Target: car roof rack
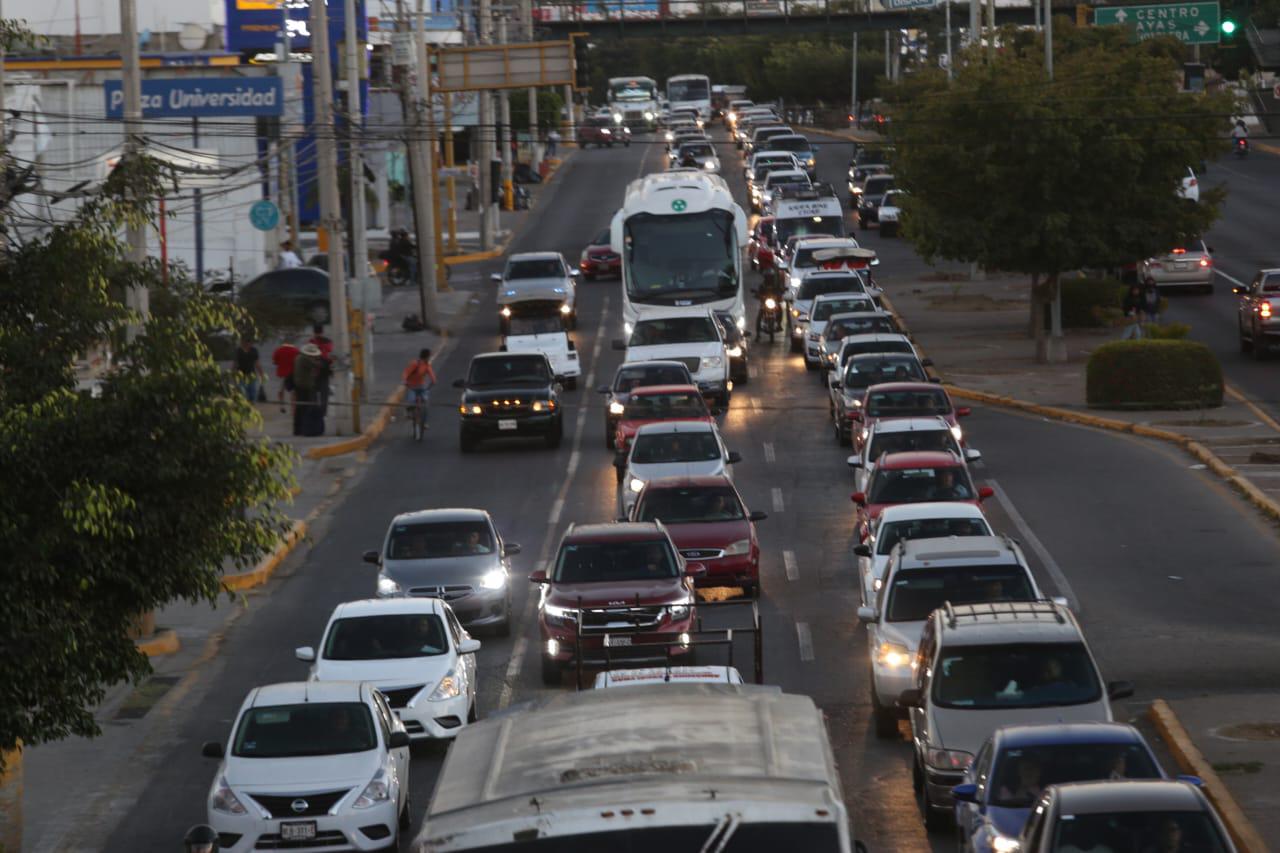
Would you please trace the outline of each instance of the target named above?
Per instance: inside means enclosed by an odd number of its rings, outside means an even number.
[[[997,621],[1003,618],[1017,622],[1019,616],[1029,616],[1040,617],[1052,615],[1058,624],[1067,624],[1061,607],[1049,599],[1035,599],[1030,601],[1012,602],[990,602],[961,605],[969,611],[958,615],[950,600],[944,602],[943,607],[948,628],[956,629],[960,617],[967,616],[975,619],[981,616],[988,616]]]

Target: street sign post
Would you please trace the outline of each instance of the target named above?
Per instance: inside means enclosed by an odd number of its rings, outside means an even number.
[[[883,5],[886,10],[895,10],[917,8],[928,8],[936,5],[937,0],[882,0]]]
[[[277,227],[281,215],[278,206],[271,200],[263,199],[254,203],[249,209],[249,218],[252,226],[261,231],[271,231]]]
[[[1219,43],[1221,14],[1218,0],[1209,2],[1188,2],[1133,6],[1096,7],[1094,11],[1094,22],[1096,26],[1117,25],[1127,27],[1133,40],[1140,41],[1161,36],[1172,36],[1190,45]]]

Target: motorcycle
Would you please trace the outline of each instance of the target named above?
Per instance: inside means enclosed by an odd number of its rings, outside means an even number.
[[[1235,140],[1234,147],[1234,153],[1236,157],[1243,158],[1247,156],[1249,151],[1249,141],[1247,137],[1239,137]]]
[[[406,286],[412,283],[412,268],[409,256],[394,254],[387,249],[380,253],[380,257],[383,261],[388,283],[394,286]]]
[[[775,335],[782,331],[781,306],[776,298],[769,296],[764,299],[757,331],[757,335],[768,332],[770,343],[775,341]]]

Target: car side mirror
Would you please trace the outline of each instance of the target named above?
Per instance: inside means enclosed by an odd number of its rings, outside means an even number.
[[[481,647],[481,641],[469,637],[459,643],[457,649],[458,654],[472,654],[478,652]]]
[[[606,385],[601,385],[596,388],[597,393],[606,395],[610,393],[610,388]]]
[[[464,379],[455,379],[452,384],[453,388],[465,389],[466,384]]]
[[[1128,698],[1133,696],[1135,691],[1134,686],[1130,681],[1114,681],[1107,684],[1107,691],[1109,700],[1116,700]]]
[[[522,549],[521,545],[517,543],[504,543],[503,548],[503,556],[512,556],[520,553]]]
[[[295,649],[295,658],[304,662],[314,662],[316,658],[316,654],[314,648],[310,647],[299,647]]]
[[[854,546],[853,551],[856,556],[869,558],[873,556],[869,545],[863,543]]]
[[[1196,787],[1203,787],[1203,780],[1199,776],[1188,774],[1178,774],[1175,778],[1179,781],[1185,782]]]
[[[984,486],[979,488],[978,493],[978,500],[982,501],[994,496],[995,492],[991,487]]]
[[[943,384],[943,379],[940,377],[934,376],[930,377],[928,381],[934,384],[939,384],[939,385]]]
[[[955,411],[956,417],[966,417],[971,415],[972,411],[970,407],[958,407]]]
[[[502,280],[502,275],[499,273],[492,273],[490,276],[490,280],[494,282],[500,283]]]
[[[538,569],[528,575],[529,582],[543,584],[548,583],[549,581],[546,571],[542,569]]]
[[[686,564],[685,571],[686,576],[698,578],[707,575],[707,568],[704,563],[696,562],[691,562]]]
[[[380,555],[378,550],[368,550],[363,553],[362,558],[363,561],[370,564],[377,565],[380,563]]]
[[[898,705],[905,708],[912,708],[920,706],[923,698],[920,690],[916,688],[911,688],[901,692],[897,700]]]
[[[922,359],[920,363],[922,367],[933,367],[934,363],[931,358],[927,358]]]
[[[1216,250],[1213,246],[1209,246],[1208,245],[1207,250],[1210,255],[1214,254]]]
[[[768,513],[757,510],[751,512],[748,517],[750,521],[755,522],[764,520],[768,518]]]
[[[856,492],[850,495],[852,502],[860,506],[866,506],[866,496],[864,492]]]
[[[977,804],[977,785],[972,783],[966,783],[952,787],[952,793],[953,799],[960,802],[972,803]]]
[[[859,620],[865,623],[872,623],[877,621],[877,614],[875,608],[867,605],[862,605],[857,608],[856,613]]]
[[[1069,600],[1064,596],[1054,596],[1050,599],[1053,604],[1066,608],[1069,608]]]
[[[856,455],[852,455],[846,458],[846,464],[851,468],[862,468],[862,463],[860,457]]]
[[[859,840],[854,840],[854,847],[855,853],[868,853],[868,850],[866,846],[863,842]]]
[[[410,738],[408,733],[404,731],[396,731],[390,733],[387,743],[388,748],[393,749],[410,747]]]
[[[983,458],[981,452],[975,449],[969,448],[964,450],[964,457],[966,462],[970,463],[979,461]]]
[[[220,759],[224,757],[224,747],[221,742],[212,741],[203,743],[201,753],[203,757],[210,758]]]
[[[575,279],[580,276],[580,270],[574,269],[569,271],[569,277]]]
[[[625,341],[619,338],[615,338],[611,342],[612,349],[620,351],[625,351],[626,348]]]
[[[837,375],[832,375],[829,379],[829,388],[835,389],[840,387],[840,379]]]
[[[730,451],[726,458],[726,464],[736,464],[742,460],[741,454],[736,451]]]
[[[571,339],[567,339],[567,351],[576,351],[576,346],[575,342]]]

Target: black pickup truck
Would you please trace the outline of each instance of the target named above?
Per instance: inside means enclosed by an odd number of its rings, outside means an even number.
[[[563,433],[562,413],[558,395],[560,389],[549,361],[543,353],[498,353],[478,354],[472,358],[466,379],[455,380],[454,386],[464,390],[460,403],[460,449],[470,453],[483,439],[542,437],[549,448],[559,447]]]

